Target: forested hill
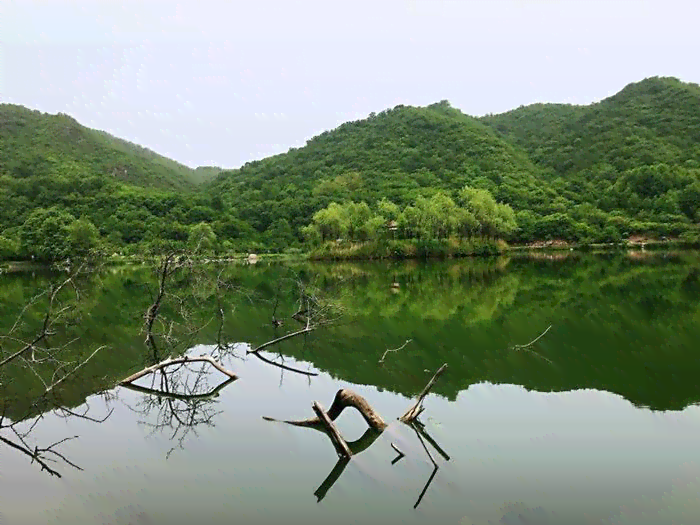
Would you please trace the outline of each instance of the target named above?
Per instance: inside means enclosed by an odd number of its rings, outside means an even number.
[[[147,149],[106,133],[85,127],[68,115],[62,114],[53,115],[16,105],[0,104],[0,175],[23,179],[48,176],[55,178],[79,177],[83,179],[94,177],[104,177],[131,185],[149,188],[182,190],[191,189],[200,177],[195,174],[195,170]]]
[[[216,169],[195,170],[129,142],[83,126],[67,115],[51,115],[14,105],[2,104],[0,108],[0,259],[34,257],[53,259],[80,254],[96,246],[109,251],[142,251],[182,245],[191,237],[193,226],[225,218],[225,214],[213,209],[210,198],[197,190],[197,183],[214,177]]]
[[[633,218],[639,221],[679,225],[687,221],[698,223],[700,202],[700,86],[669,78],[653,77],[627,86],[618,93],[598,103],[587,106],[573,106],[558,104],[536,104],[498,115],[481,118],[505,139],[525,149],[531,160],[546,172],[556,177],[555,187],[568,200],[593,206],[591,213],[599,214],[598,210]]]
[[[429,197],[440,189],[456,199],[458,190],[466,185],[490,191],[497,200],[511,206],[516,212],[517,228],[508,238],[515,243],[556,238],[582,242],[613,242],[634,234],[653,236],[697,236],[700,204],[700,87],[671,78],[652,78],[630,85],[612,97],[593,105],[537,104],[499,115],[477,119],[464,115],[444,101],[424,108],[399,106],[360,121],[348,123],[310,140],[305,147],[221,173],[210,190],[258,231],[295,232],[330,202],[365,201],[371,206],[384,197],[400,206],[414,203],[419,195]]]
[[[627,86],[617,94],[598,103],[587,106],[576,106],[560,104],[536,104],[498,115],[485,117],[480,119],[507,139],[523,147],[537,164],[552,169],[558,174],[569,175],[588,170],[596,171],[606,164],[619,172],[645,165],[659,163],[700,167],[700,86],[669,78],[654,77]]]
[[[508,202],[518,209],[528,209],[545,216],[557,208],[556,193],[539,169],[535,167],[521,148],[507,142],[478,120],[462,113],[445,101],[426,107],[398,106],[362,120],[344,124],[334,130],[325,132],[309,141],[305,147],[259,161],[249,163],[240,169],[222,172],[212,185],[211,191],[238,212],[239,217],[260,231],[288,223],[293,230],[310,222],[313,213],[332,202],[365,201],[372,206],[383,197],[399,205],[411,204],[420,196],[430,196],[439,190],[453,193],[468,185],[490,190],[497,200]]]
[[[617,94],[593,105],[538,104],[479,119],[467,116],[444,101],[425,107],[399,106],[320,134],[299,148],[231,170],[203,167],[193,170],[146,149],[83,126],[67,115],[47,115],[15,105],[0,105],[0,259],[23,257],[58,258],[97,246],[109,252],[143,252],[202,245],[202,238],[209,249],[249,251],[282,250],[329,239],[378,240],[391,220],[395,222],[394,237],[422,242],[479,236],[504,238],[513,243],[558,239],[582,243],[617,242],[634,235],[680,238],[700,242],[700,86],[658,76],[628,86]]]

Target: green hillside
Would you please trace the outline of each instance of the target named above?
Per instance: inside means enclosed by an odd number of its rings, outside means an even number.
[[[103,176],[132,185],[150,188],[183,190],[191,188],[195,182],[194,170],[142,147],[112,136],[108,133],[91,129],[81,125],[70,116],[63,114],[52,115],[10,104],[1,104],[0,109],[0,174],[21,178],[46,175],[69,176],[73,172],[81,172],[83,176]]]
[[[463,186],[488,190],[496,200],[511,206],[516,213],[517,229],[506,237],[513,242],[554,239],[583,242],[615,242],[632,235],[697,237],[700,202],[700,87],[673,79],[654,78],[630,85],[613,97],[589,106],[538,104],[480,120],[464,115],[444,101],[424,108],[400,106],[321,134],[300,148],[220,174],[210,190],[257,231],[295,232],[332,202],[365,201],[372,207],[381,199],[387,199],[400,207],[413,206],[421,196],[429,198],[440,190],[456,201]],[[348,229],[330,228],[335,232]]]
[[[35,257],[52,260],[99,246],[104,250],[132,253],[199,245],[201,239],[210,250],[281,251],[290,248],[306,249],[338,239],[374,242],[383,253],[393,253],[397,246],[386,246],[385,240],[397,241],[405,254],[437,252],[431,241],[440,241],[442,253],[475,253],[463,241],[480,237],[504,239],[512,243],[560,239],[580,243],[617,242],[633,235],[700,240],[700,86],[669,78],[652,78],[627,86],[617,94],[593,105],[538,104],[479,119],[467,116],[444,101],[425,107],[399,106],[320,134],[302,147],[228,171],[209,166],[192,169],[136,145],[81,125],[67,115],[49,115],[12,105],[0,105],[0,258]],[[391,236],[385,227],[393,222]]]
[[[142,250],[186,242],[190,236],[190,227],[202,222],[213,221],[214,215],[209,197],[195,191],[197,182],[211,177],[146,149],[103,132],[86,128],[67,115],[49,115],[19,106],[2,104],[0,111],[0,258],[20,258],[32,256],[47,259],[76,255],[96,246],[109,250]]]
[[[506,139],[526,150],[533,162],[556,178],[555,187],[567,199],[577,204],[585,204],[586,214],[612,214],[637,221],[623,220],[625,228],[671,233],[699,221],[700,197],[700,86],[669,78],[654,77],[629,85],[612,97],[588,106],[571,106],[559,104],[538,104],[480,119]]]
[[[489,190],[497,200],[507,203],[518,209],[528,209],[545,216],[563,206],[550,184],[544,183],[546,175],[533,164],[519,147],[508,143],[482,123],[441,102],[424,108],[400,106],[359,121],[347,123],[334,130],[325,132],[309,141],[305,147],[249,164],[237,170],[222,172],[210,188],[229,207],[237,209],[239,217],[261,232],[283,221],[294,230],[309,223],[313,214],[333,202],[365,201],[372,206],[384,197],[400,206],[411,204],[420,196],[430,196],[440,189],[452,194],[467,185]]]

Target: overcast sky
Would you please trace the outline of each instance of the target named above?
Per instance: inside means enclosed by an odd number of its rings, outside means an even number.
[[[499,113],[528,103],[548,101],[586,104],[607,97],[631,82],[660,74],[700,84],[700,0],[638,0],[338,1],[249,0],[237,1],[26,1],[0,0],[0,100],[52,113],[66,112],[82,123],[132,141],[191,166],[208,165],[230,167],[303,145],[307,139],[325,130],[399,104],[425,105],[444,99],[469,114]]]

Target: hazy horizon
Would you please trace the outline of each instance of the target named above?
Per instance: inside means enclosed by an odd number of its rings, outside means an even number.
[[[187,165],[231,168],[299,146],[319,133],[401,104],[422,107],[445,99],[468,115],[479,116],[507,111],[536,102],[591,104],[618,92],[627,85],[654,76],[672,76],[686,82],[700,83],[700,73],[692,58],[700,53],[700,41],[692,26],[700,16],[700,6],[690,2],[626,1],[505,1],[418,1],[356,2],[352,6],[318,2],[282,2],[236,3],[222,7],[212,2],[53,2],[5,1],[0,6],[3,40],[0,44],[0,102],[18,104],[45,112],[69,114],[83,125],[105,131]]]

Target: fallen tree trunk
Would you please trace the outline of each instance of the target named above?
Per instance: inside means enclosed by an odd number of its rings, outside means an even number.
[[[424,399],[428,394],[437,380],[447,367],[445,362],[438,370],[420,394],[415,402],[399,419],[401,422],[407,423],[415,420],[423,411],[422,403]]]
[[[362,396],[348,389],[341,389],[337,393],[331,406],[327,413],[328,417],[334,421],[342,412],[345,408],[350,407],[355,408],[359,412],[370,427],[375,430],[381,432],[388,426],[382,418],[370,405]],[[282,421],[296,426],[315,427],[321,423],[320,419],[318,417],[310,419],[291,421]],[[262,418],[269,421],[279,421],[272,418],[266,417]]]
[[[312,407],[317,416],[325,428],[340,458],[350,458],[352,454],[346,442],[335,425],[318,402],[313,402]]]
[[[208,362],[215,368],[232,379],[236,379],[239,377],[232,372],[227,370],[219,363],[211,357],[206,355],[204,355],[197,357],[191,357],[185,356],[181,358],[169,358],[161,362],[146,368],[126,378],[119,383],[121,386],[132,382],[151,373],[164,368],[180,364],[185,364],[193,362]]]

